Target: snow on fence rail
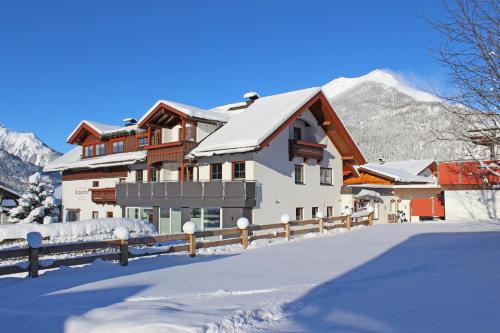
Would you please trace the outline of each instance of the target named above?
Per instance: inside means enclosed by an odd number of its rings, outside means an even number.
[[[10,260],[18,260],[16,264],[0,266],[0,275],[28,272],[30,277],[38,277],[39,270],[52,269],[64,266],[72,266],[92,263],[95,259],[119,261],[122,266],[128,265],[128,259],[131,258],[171,253],[186,252],[193,258],[196,254],[196,249],[208,248],[236,244],[241,244],[245,250],[250,242],[260,239],[284,238],[289,239],[293,236],[316,232],[323,233],[323,231],[339,228],[348,228],[360,225],[373,225],[373,214],[369,213],[365,219],[354,219],[349,215],[298,221],[290,221],[282,218],[282,222],[265,225],[249,225],[244,217],[238,223],[238,227],[206,231],[196,231],[195,227],[183,229],[184,233],[130,238],[127,230],[120,232],[115,231],[115,237],[120,239],[74,243],[42,245],[42,235],[37,232],[31,232],[28,236],[28,248],[0,250],[0,262]],[[152,246],[159,243],[183,241],[187,243],[166,246],[144,251],[136,246]],[[76,256],[60,259],[43,259],[47,256],[64,254]],[[216,236],[229,237],[224,239],[204,241],[203,238]],[[95,253],[85,255],[85,251],[91,251]],[[261,233],[269,230],[275,230],[270,233]],[[33,242],[30,238],[38,240]],[[98,253],[94,251],[105,251]]]

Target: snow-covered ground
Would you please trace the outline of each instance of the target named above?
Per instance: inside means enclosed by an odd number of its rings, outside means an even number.
[[[134,260],[126,267],[111,263],[99,262],[86,267],[68,268],[47,272],[37,279],[10,277],[0,279],[0,328],[6,332],[142,332],[402,332],[498,332],[500,325],[498,310],[500,303],[500,222],[435,223],[379,225],[321,237],[306,237],[288,242],[281,240],[271,246],[263,246],[262,241],[245,251],[234,246],[209,252],[203,251],[195,259],[184,255],[165,255]]]

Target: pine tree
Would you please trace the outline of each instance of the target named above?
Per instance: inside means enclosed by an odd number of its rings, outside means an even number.
[[[50,220],[57,221],[59,213],[59,210],[53,197],[54,189],[51,179],[47,176],[43,176],[38,172],[29,177],[27,192],[24,193],[19,200],[19,206],[11,210],[9,214],[9,222],[18,223],[43,223],[44,218],[48,217],[52,219],[45,219]]]

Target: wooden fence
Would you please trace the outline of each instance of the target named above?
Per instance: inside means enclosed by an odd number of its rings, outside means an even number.
[[[15,249],[0,250],[0,261],[5,260],[19,260],[16,264],[0,266],[0,275],[28,272],[30,277],[38,277],[39,270],[52,269],[62,266],[72,266],[92,263],[97,259],[119,261],[122,266],[128,265],[128,259],[138,257],[181,252],[187,252],[191,257],[195,257],[196,249],[216,247],[233,244],[241,244],[243,248],[247,248],[249,242],[260,239],[284,238],[289,239],[293,236],[316,232],[323,233],[323,231],[338,228],[345,228],[349,229],[353,226],[362,225],[370,225],[374,222],[371,214],[362,218],[353,219],[349,216],[341,216],[326,218],[261,225],[251,225],[244,229],[234,228],[195,232],[191,235],[183,233],[168,235],[151,236],[135,238],[131,238],[127,240],[111,240],[47,245],[36,248],[31,247]],[[151,252],[130,251],[130,247],[145,246],[153,246],[158,243],[170,242],[185,241],[185,244],[165,246],[165,251],[160,247]],[[77,255],[68,258],[58,259],[44,259],[44,256],[65,255]],[[223,236],[221,240],[203,241],[206,237]],[[275,229],[270,234],[264,232]]]

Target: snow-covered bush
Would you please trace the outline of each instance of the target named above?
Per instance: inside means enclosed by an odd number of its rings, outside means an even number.
[[[19,206],[16,207],[10,210],[9,217],[9,222],[18,223],[43,223],[45,217],[50,217],[53,221],[57,221],[59,214],[59,210],[53,197],[54,189],[51,179],[47,176],[43,176],[38,172],[29,177],[27,192],[23,194],[19,200]]]

